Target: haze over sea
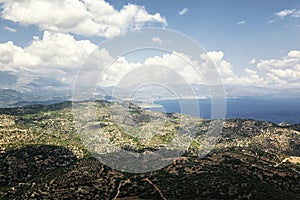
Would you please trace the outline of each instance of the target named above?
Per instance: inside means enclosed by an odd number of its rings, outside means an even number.
[[[292,98],[288,99],[286,98],[252,97],[244,97],[240,98],[228,98],[226,101],[226,118],[233,118],[252,119],[265,121],[269,121],[275,123],[281,123],[283,122],[291,124],[295,124],[300,123],[300,102],[298,98]],[[188,107],[193,100],[184,99],[184,100],[175,100],[161,100],[153,102],[156,104],[162,105],[166,113],[172,113],[176,112],[181,113],[180,103]],[[200,117],[207,119],[211,118],[211,99],[197,99],[200,111]],[[196,112],[193,108],[187,110],[184,114],[187,114],[195,116],[199,115],[199,112]]]

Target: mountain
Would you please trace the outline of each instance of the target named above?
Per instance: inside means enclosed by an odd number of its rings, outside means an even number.
[[[71,99],[71,92],[67,90],[58,90],[51,88],[47,88],[49,89],[42,88],[44,89],[38,89],[26,91],[19,91],[11,89],[0,89],[0,108],[9,107],[15,107],[22,106],[39,104],[46,105],[62,102]]]
[[[11,89],[0,89],[0,107],[8,107],[18,102],[24,101],[26,99],[30,97],[25,94]]]
[[[88,96],[98,99],[113,100],[119,99],[120,100],[125,100],[129,99],[137,101],[141,101],[151,103],[158,100],[175,99],[192,99],[196,98],[201,99],[210,99],[212,91],[221,96],[219,97],[236,98],[243,97],[267,99],[282,99],[286,100],[299,98],[299,88],[286,88],[282,89],[276,88],[271,88],[252,86],[229,85],[219,86],[212,86],[208,87],[207,85],[199,84],[192,84],[189,86],[176,85],[175,82],[171,89],[176,89],[175,94],[170,90],[154,84],[143,87],[131,88],[124,88],[111,86],[107,87],[98,87],[93,94],[85,94],[83,90],[81,94],[76,94],[79,99],[83,100]],[[12,107],[39,104],[44,104],[44,105],[66,101],[70,100],[72,97],[72,87],[52,78],[39,78],[20,88],[4,84],[0,86],[0,107]],[[2,80],[8,82],[13,81],[13,77],[8,77]],[[218,93],[215,91],[221,91]]]
[[[120,104],[115,102],[99,101],[93,103],[87,102],[78,102],[72,106],[70,102],[48,105],[38,105],[14,108],[0,108],[0,199],[148,199],[300,199],[300,138],[299,125],[278,125],[268,122],[250,120],[231,119],[225,120],[222,132],[213,148],[206,156],[198,157],[199,153],[205,150],[204,137],[212,121],[192,117],[175,113],[164,115],[150,111],[143,110],[133,104],[127,103]],[[156,154],[159,149],[166,147],[170,150],[176,150],[180,144],[173,146],[168,146],[178,135],[183,136],[185,132],[191,131],[193,137],[182,155],[175,158],[167,165],[160,169],[143,173],[130,173],[116,170],[93,157],[90,151],[93,146],[82,145],[87,141],[78,134],[78,116],[74,115],[79,105],[85,107],[91,104],[97,112],[97,118],[88,120],[84,130],[102,131],[117,148],[142,155],[147,154]],[[155,135],[146,139],[134,131],[141,127],[145,130],[154,130]],[[162,119],[166,120],[162,129],[156,129],[156,124]],[[108,158],[112,158],[114,154],[108,151],[106,154]],[[104,145],[99,145],[100,150],[106,149]],[[132,130],[130,135],[126,130]],[[121,115],[115,114],[121,111]]]

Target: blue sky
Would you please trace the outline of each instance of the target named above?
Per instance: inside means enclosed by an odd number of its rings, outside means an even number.
[[[247,67],[251,59],[256,58],[266,59],[275,58],[286,55],[289,50],[300,48],[300,18],[296,19],[286,18],[281,20],[274,16],[277,12],[286,9],[300,9],[300,1],[292,0],[280,0],[276,1],[272,0],[212,0],[208,1],[198,0],[188,0],[184,1],[178,0],[142,0],[130,1],[108,0],[114,5],[119,8],[128,3],[133,3],[143,5],[151,12],[159,12],[168,19],[168,28],[177,30],[190,36],[203,46],[207,50],[221,50],[225,52],[225,57],[233,63],[236,68],[240,68]],[[177,14],[185,7],[189,10],[185,15]],[[245,20],[245,24],[238,25],[237,23]],[[268,23],[272,20],[278,20],[273,23]]]
[[[290,60],[290,56],[298,58],[298,51],[300,51],[300,1],[292,0],[242,0],[211,0],[207,1],[197,0],[129,0],[106,0],[105,8],[110,9],[109,5],[115,10],[111,12],[118,12],[128,5],[137,5],[135,12],[145,11],[150,18],[144,18],[142,22],[138,22],[134,21],[124,25],[119,23],[117,29],[111,29],[109,33],[99,31],[94,34],[87,34],[86,26],[82,27],[69,27],[60,24],[58,25],[50,20],[58,20],[53,16],[53,12],[47,15],[48,10],[45,6],[45,13],[36,13],[45,19],[41,20],[32,17],[24,16],[13,9],[12,5],[18,4],[10,0],[0,0],[2,6],[0,24],[0,42],[5,49],[8,41],[13,41],[15,47],[25,48],[31,45],[33,41],[33,36],[37,36],[41,41],[45,32],[67,34],[74,37],[76,41],[82,40],[89,41],[96,45],[110,37],[116,36],[120,32],[129,30],[131,24],[142,26],[149,26],[149,24],[159,27],[164,27],[184,33],[194,39],[208,51],[222,53],[220,63],[225,62],[230,64],[230,69],[238,76],[249,76],[257,73],[263,80],[267,74],[270,79],[264,80],[267,86],[274,83],[270,82],[277,80],[278,82],[274,84],[289,86],[288,79],[293,78],[293,83],[297,82],[300,78],[297,71],[296,75],[291,75],[294,69],[298,69],[298,59],[291,65]],[[44,0],[21,0],[26,3],[17,6],[33,5]],[[87,0],[83,2],[93,3],[94,8],[102,8],[96,6],[98,0]],[[77,2],[77,7],[79,0],[63,0],[60,2],[67,2],[65,6],[68,8],[68,3]],[[12,64],[4,70],[16,70],[16,64]],[[284,63],[280,69],[276,68],[279,63]],[[49,6],[49,3],[40,5]],[[184,8],[185,12],[180,13]],[[32,12],[34,10],[29,10],[28,13]],[[155,16],[156,12],[160,16]],[[82,15],[78,19],[82,20]],[[70,24],[75,23],[71,20]],[[52,5],[56,4],[55,0]],[[112,26],[108,23],[109,28]]]

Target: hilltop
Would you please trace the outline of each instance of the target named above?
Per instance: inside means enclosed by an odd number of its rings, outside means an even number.
[[[176,131],[183,129],[193,131],[193,138],[183,154],[167,166],[159,170],[146,173],[132,174],[112,169],[93,157],[86,147],[78,134],[72,109],[72,104],[68,102],[46,106],[41,105],[13,108],[0,108],[0,199],[33,199],[50,198],[113,199],[248,199],[300,199],[300,166],[299,162],[300,152],[300,138],[299,125],[278,125],[273,123],[253,120],[230,119],[225,120],[223,130],[214,147],[207,156],[201,158],[197,156],[203,149],[202,141],[203,135],[207,130],[211,121],[175,113],[163,116],[159,113],[146,111],[137,107],[101,101],[96,103],[97,120],[89,122],[88,126],[94,130],[102,129],[117,147],[128,151],[139,152],[154,152],[160,148],[169,144],[176,136]],[[134,120],[128,121],[126,115],[117,119],[111,117],[111,111],[128,111]],[[154,137],[139,136],[138,124],[146,130],[154,130]],[[154,128],[162,117],[165,121],[164,129],[160,130]],[[113,121],[121,121],[123,125],[121,130]],[[125,130],[131,130],[132,134],[128,134]]]

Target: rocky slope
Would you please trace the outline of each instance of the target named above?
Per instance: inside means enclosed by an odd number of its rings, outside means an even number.
[[[300,199],[300,138],[299,125],[281,126],[272,123],[250,120],[230,119],[225,121],[222,133],[218,139],[217,143],[207,156],[200,158],[196,155],[202,150],[201,142],[203,133],[209,128],[209,121],[176,114],[170,114],[164,117],[165,125],[160,133],[155,127],[161,114],[147,112],[133,106],[123,105],[117,109],[106,109],[114,105],[107,102],[97,102],[97,120],[88,124],[107,133],[115,145],[124,149],[137,152],[154,151],[168,144],[175,136],[176,130],[183,129],[193,131],[193,139],[183,155],[177,158],[170,164],[159,170],[146,173],[133,174],[114,170],[92,157],[90,153],[82,143],[74,125],[74,120],[70,103],[57,104],[46,106],[36,106],[0,109],[0,199],[167,199]],[[122,121],[123,129],[139,132],[141,126],[145,130],[154,129],[155,136],[150,139],[134,134],[129,135],[115,126],[113,120]],[[124,108],[130,111],[133,120],[126,121],[124,115],[116,115],[124,118],[112,118],[111,110],[115,111]],[[181,118],[180,127],[178,122]]]

